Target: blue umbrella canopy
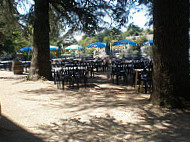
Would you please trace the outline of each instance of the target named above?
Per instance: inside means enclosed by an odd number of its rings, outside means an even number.
[[[92,44],[88,45],[88,48],[101,48],[106,47],[106,44],[102,42],[96,42],[94,43],[90,43]]]
[[[21,48],[17,51],[23,52],[25,51],[29,52],[29,51],[33,50],[33,48],[28,46],[26,47]],[[50,50],[58,50],[60,48],[58,46],[54,46],[50,45]]]
[[[28,46],[26,47],[21,48],[17,51],[23,52],[27,51],[28,52],[32,50],[33,48]]]
[[[58,46],[54,46],[50,45],[50,50],[59,50],[59,47]]]
[[[132,41],[128,40],[119,40],[121,41],[117,41],[112,44],[115,45],[124,45],[137,46],[138,44]]]
[[[21,48],[17,51],[23,52],[27,52],[27,59],[29,59],[31,49],[32,51],[33,49],[33,48],[29,46],[28,46]]]
[[[67,47],[66,46],[65,50],[72,50],[83,49],[83,47],[78,45],[71,45]]]
[[[153,44],[153,40],[149,40],[145,42],[141,45],[146,46],[152,46]]]

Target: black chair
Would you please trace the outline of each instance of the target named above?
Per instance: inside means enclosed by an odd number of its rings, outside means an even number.
[[[138,83],[139,86],[138,89],[139,92],[141,88],[144,88],[145,94],[149,91],[148,90],[149,88],[151,92],[152,88],[152,71],[147,70],[149,69],[144,68],[142,72],[139,73],[138,78]]]
[[[114,84],[114,75],[116,78],[116,84],[119,84],[120,79],[123,79],[123,83],[127,82],[126,81],[126,72],[124,64],[118,63],[114,63],[113,65],[112,63],[112,68],[111,77],[113,81]]]
[[[61,69],[56,71],[55,69],[54,72],[54,82],[57,86],[58,89],[62,89],[66,88],[63,86],[67,84],[70,86],[68,87],[74,87],[75,83],[76,84],[78,89],[80,85],[78,84],[84,83],[85,88],[87,86],[88,78],[88,72],[86,64],[82,64],[74,62],[69,62],[65,64]]]

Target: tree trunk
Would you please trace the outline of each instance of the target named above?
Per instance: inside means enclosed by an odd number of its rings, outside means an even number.
[[[49,80],[51,80],[52,77],[51,72],[50,53],[49,42],[49,4],[48,0],[35,0],[35,12],[34,25],[33,44],[33,54],[30,69],[29,75],[29,79],[33,80],[38,79],[43,76],[44,77]]]
[[[180,108],[186,106],[189,98],[190,98],[188,68],[189,70],[188,57],[188,51],[189,45],[188,41],[189,35],[188,36],[189,18],[189,5],[187,0],[153,0],[153,24],[154,28],[153,61],[153,91],[150,99],[152,103],[158,105],[171,108]]]

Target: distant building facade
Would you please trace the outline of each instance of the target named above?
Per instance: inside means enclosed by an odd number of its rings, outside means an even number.
[[[129,39],[134,40],[135,40],[143,36],[144,36],[148,39],[146,40],[153,40],[153,34],[151,34],[149,35],[136,36],[130,36],[125,38],[131,40]]]

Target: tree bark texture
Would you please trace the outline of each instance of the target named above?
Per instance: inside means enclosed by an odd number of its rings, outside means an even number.
[[[166,107],[174,108],[178,108],[185,107],[190,97],[189,84],[189,65],[188,61],[189,37],[188,33],[189,29],[189,5],[188,0],[153,0],[153,25],[154,29],[153,48],[153,91],[150,99],[152,103],[158,105]]]
[[[38,79],[43,76],[44,77],[49,80],[50,80],[52,76],[51,73],[50,51],[49,44],[49,4],[48,0],[35,0],[35,10],[34,25],[33,44],[33,54],[30,68],[29,79],[33,80]]]

